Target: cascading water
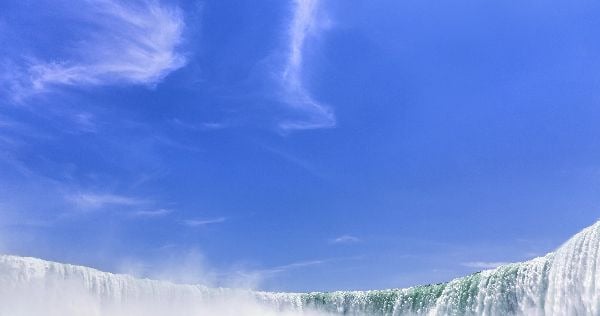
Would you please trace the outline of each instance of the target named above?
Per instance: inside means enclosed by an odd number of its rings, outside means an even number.
[[[37,259],[11,256],[0,256],[0,316],[41,315],[220,315],[600,315],[600,221],[577,234],[553,253],[526,262],[510,264],[457,279],[447,283],[391,290],[318,293],[273,293],[211,288],[194,285],[177,285],[172,283],[142,279],[102,272],[88,268],[49,262]]]

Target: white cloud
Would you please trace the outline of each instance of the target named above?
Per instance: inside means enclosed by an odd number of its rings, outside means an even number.
[[[324,260],[314,260],[300,261],[278,266],[255,270],[239,269],[235,270],[233,274],[234,275],[239,279],[240,278],[245,283],[250,282],[250,284],[258,284],[266,281],[270,279],[275,278],[280,275],[290,272],[294,270],[305,269],[314,267],[325,264],[333,260],[326,259]]]
[[[168,122],[175,126],[182,129],[192,131],[204,131],[217,130],[222,129],[227,127],[227,125],[223,123],[213,122],[203,122],[196,124],[189,123],[177,118],[173,118]]]
[[[199,227],[214,224],[218,224],[223,223],[228,220],[227,219],[226,217],[217,217],[219,218],[205,219],[192,219],[184,220],[182,223],[187,226],[192,227]]]
[[[357,237],[349,235],[343,235],[341,236],[340,236],[331,240],[330,239],[330,243],[335,244],[343,244],[356,243],[362,241]]]
[[[82,38],[70,49],[68,58],[53,60],[33,60],[27,67],[26,74],[19,74],[13,69],[3,76],[10,75],[14,96],[18,98],[29,94],[47,91],[56,86],[95,86],[115,84],[130,84],[155,85],[171,72],[181,67],[186,63],[186,59],[179,51],[184,29],[184,20],[179,8],[164,6],[153,0],[143,1],[92,0],[84,3],[83,7],[78,9],[75,16],[64,23],[79,23],[73,27],[80,32]]]
[[[327,260],[312,260],[308,261],[301,261],[288,264],[280,266],[273,267],[268,269],[256,271],[260,274],[263,275],[275,274],[278,273],[286,272],[290,270],[299,269],[314,266],[321,265],[329,261]]]
[[[357,256],[353,257],[345,257],[329,258],[309,260],[298,261],[283,265],[275,266],[267,268],[255,270],[240,270],[236,271],[237,274],[245,277],[249,277],[259,281],[263,281],[269,278],[275,277],[283,273],[287,273],[296,270],[306,269],[313,268],[323,265],[330,264],[342,261],[353,260],[361,260],[364,258],[361,256]]]
[[[503,265],[509,264],[509,262],[489,262],[479,261],[476,261],[472,262],[467,262],[460,264],[463,266],[471,268],[484,269],[493,269]]]
[[[285,65],[281,77],[284,90],[284,101],[291,107],[300,111],[308,117],[304,120],[286,121],[280,123],[280,127],[285,130],[326,128],[335,126],[335,116],[332,110],[326,105],[315,100],[306,89],[302,80],[303,58],[306,42],[308,38],[315,35],[324,28],[317,17],[317,11],[320,0],[294,0],[294,12],[288,35],[289,39],[288,48],[288,52]]]
[[[308,261],[303,261],[291,263],[286,265],[280,266],[274,268],[272,269],[281,270],[288,270],[292,269],[301,268],[318,265],[320,265],[327,262],[327,260],[310,260]]]
[[[137,211],[132,214],[135,217],[147,218],[151,218],[162,217],[170,214],[174,211],[173,210],[167,209],[158,209],[156,210],[143,210]]]
[[[67,196],[67,199],[77,206],[82,209],[99,209],[108,206],[138,206],[143,205],[148,203],[148,201],[138,198],[120,195],[112,194],[83,193],[76,194]]]

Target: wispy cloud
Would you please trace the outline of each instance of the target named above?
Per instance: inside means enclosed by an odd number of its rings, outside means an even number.
[[[281,274],[290,272],[296,270],[304,269],[313,268],[323,265],[330,264],[343,261],[356,260],[360,260],[364,259],[363,256],[356,256],[352,257],[347,257],[329,258],[309,260],[298,261],[283,265],[275,266],[267,268],[257,270],[243,271],[240,270],[236,271],[236,274],[246,277],[251,277],[258,280],[263,280],[275,277]]]
[[[176,127],[186,130],[193,131],[202,131],[217,130],[222,129],[227,127],[227,125],[223,123],[213,122],[203,122],[196,124],[185,122],[178,118],[174,118],[168,121]]]
[[[294,0],[294,13],[288,32],[288,50],[284,67],[281,75],[281,79],[284,90],[284,100],[286,104],[295,109],[301,111],[303,115],[306,115],[306,119],[300,120],[291,120],[280,123],[280,128],[287,130],[293,130],[323,128],[333,127],[336,123],[335,116],[330,107],[315,100],[307,90],[304,85],[302,76],[303,72],[303,56],[307,40],[323,29],[323,25],[317,17],[319,4],[319,0]]]
[[[133,212],[132,215],[133,217],[142,218],[152,218],[163,217],[173,213],[173,210],[167,209],[158,209],[156,210],[141,210]]]
[[[509,262],[492,262],[478,261],[475,261],[471,262],[465,262],[460,265],[471,268],[484,269],[491,269],[504,265],[509,264]]]
[[[94,86],[124,83],[131,84],[154,85],[171,72],[181,67],[186,63],[186,59],[179,50],[182,39],[184,27],[183,15],[178,8],[161,5],[158,1],[137,1],[91,0],[84,3],[84,7],[69,13],[77,16],[70,17],[69,23],[79,23],[74,26],[81,34],[81,38],[71,49],[67,59],[41,60],[34,58],[29,61],[24,73],[20,73],[13,67],[10,72],[4,72],[4,76],[10,75],[12,83],[10,87],[16,98],[29,94],[47,91],[58,86]]]
[[[227,217],[216,217],[218,218],[204,219],[190,219],[182,221],[182,225],[183,224],[190,227],[200,227],[214,224],[218,224],[223,223],[227,221]]]
[[[330,240],[330,243],[333,244],[347,244],[360,242],[362,240],[357,237],[350,235],[343,235],[336,238]]]
[[[82,209],[99,209],[103,208],[107,206],[127,206],[131,207],[144,205],[149,203],[149,201],[142,199],[122,195],[110,194],[86,193],[78,193],[78,194],[67,195],[67,200],[70,201],[77,206]]]
[[[304,261],[294,262],[289,264],[278,266],[263,270],[260,270],[259,273],[263,275],[273,274],[286,272],[292,270],[314,266],[321,265],[332,260],[310,260],[308,261]]]
[[[318,178],[326,179],[326,176],[321,173],[312,163],[289,153],[268,145],[260,144],[260,146],[269,152],[274,154],[279,157],[291,164],[296,166],[304,170],[310,174]]]
[[[78,130],[84,132],[93,133],[97,132],[97,126],[94,120],[95,118],[93,114],[85,112],[81,112],[73,115],[72,114],[72,119],[76,126]]]
[[[334,259],[325,259],[321,260],[320,259],[316,260],[310,260],[294,262],[288,264],[255,270],[240,269],[236,269],[233,273],[226,273],[225,276],[232,274],[237,278],[241,278],[247,280],[252,280],[252,283],[258,283],[263,282],[269,279],[274,278],[282,274],[295,270],[309,268],[319,266],[325,264],[329,262],[334,261]]]
[[[0,161],[18,163],[14,159],[13,154],[17,149],[26,145],[31,138],[37,136],[37,132],[28,126],[8,117],[4,116],[0,113]]]

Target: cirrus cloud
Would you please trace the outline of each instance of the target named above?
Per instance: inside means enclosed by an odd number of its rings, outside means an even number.
[[[306,88],[302,79],[303,71],[303,62],[306,43],[310,37],[315,36],[324,29],[324,25],[318,18],[319,0],[295,0],[293,17],[289,27],[288,36],[288,44],[286,60],[281,76],[281,81],[284,93],[283,100],[288,106],[302,113],[306,119],[298,120],[288,120],[280,123],[279,127],[284,130],[300,130],[335,127],[336,122],[335,115],[329,106],[315,100]]]
[[[330,243],[333,244],[347,244],[360,242],[362,240],[357,237],[350,235],[343,235],[336,238],[330,240]]]
[[[155,85],[171,72],[184,66],[186,59],[180,48],[185,24],[180,8],[167,6],[155,1],[135,1],[129,2],[113,0],[93,0],[83,2],[78,10],[66,10],[62,17],[76,36],[72,43],[64,45],[66,52],[62,55],[44,58],[37,56],[29,57],[26,62],[18,63],[13,62],[3,68],[2,77],[10,82],[3,87],[8,89],[13,98],[18,100],[30,95],[50,91],[54,88],[62,86],[99,86],[116,84]]]

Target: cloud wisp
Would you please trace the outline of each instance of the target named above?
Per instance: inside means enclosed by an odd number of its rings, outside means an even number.
[[[346,244],[357,243],[361,241],[359,238],[351,235],[343,235],[336,238],[329,240],[330,244]]]
[[[60,86],[97,86],[117,84],[155,85],[171,72],[185,65],[187,58],[178,50],[183,39],[184,23],[183,15],[178,8],[164,6],[155,1],[120,2],[115,0],[91,0],[84,3],[84,7],[67,14],[70,23],[76,23],[74,27],[80,38],[69,49],[67,58],[62,59],[44,60],[37,57],[31,58],[23,72],[11,71],[13,97],[17,99],[33,94],[46,92]]]
[[[475,261],[473,262],[468,262],[462,263],[462,266],[471,268],[484,269],[493,269],[498,267],[504,265],[508,264],[510,262],[489,262],[479,261]]]
[[[163,217],[173,213],[173,210],[167,209],[161,208],[163,209],[149,210],[140,210],[133,213],[132,216],[138,218],[154,218]]]
[[[129,219],[142,220],[160,219],[169,216],[175,212],[173,209],[157,207],[157,201],[132,196],[108,193],[85,192],[83,193],[69,194],[65,196],[65,200],[78,211],[85,213],[107,211],[118,211]]]
[[[257,271],[263,275],[269,275],[286,272],[292,270],[305,268],[315,266],[321,265],[331,260],[310,260],[308,261],[303,261],[295,262],[288,264],[274,267],[263,270]]]
[[[145,200],[127,196],[112,194],[81,193],[79,194],[71,195],[66,198],[77,206],[83,209],[99,209],[103,208],[107,206],[138,206],[143,205],[149,202]]]
[[[218,218],[202,219],[190,219],[182,221],[182,224],[189,227],[203,227],[209,225],[215,224],[219,224],[223,223],[227,221],[227,217],[216,217]]]
[[[280,123],[278,126],[284,130],[296,130],[326,128],[334,127],[336,123],[335,115],[329,106],[315,100],[308,91],[303,82],[303,60],[306,43],[309,38],[315,35],[322,30],[324,26],[317,17],[319,0],[294,0],[294,10],[293,17],[288,32],[288,42],[287,53],[284,67],[281,76],[281,80],[284,94],[283,99],[286,104],[306,116],[305,120],[288,120]]]

